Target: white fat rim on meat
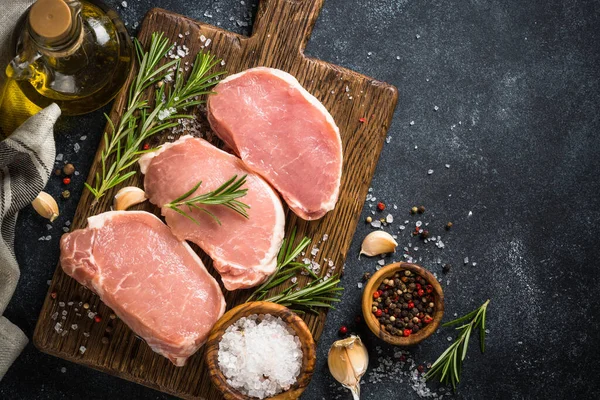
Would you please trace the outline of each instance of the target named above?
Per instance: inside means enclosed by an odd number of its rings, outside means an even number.
[[[170,227],[164,224],[156,215],[143,211],[109,211],[88,218],[88,229],[101,229],[107,222],[120,215],[138,215],[149,216],[155,219],[162,224],[166,226],[170,231]],[[203,262],[197,254],[189,245],[185,240],[180,242],[198,264],[204,266]],[[102,287],[102,274],[98,273],[95,277],[100,277],[98,280],[97,285],[94,285],[94,289],[99,296],[102,297],[102,293],[97,290]],[[221,307],[219,313],[219,318],[225,313],[226,304],[223,296],[221,296]],[[213,285],[218,286],[218,282],[206,271],[208,276],[212,281]],[[194,342],[191,340],[190,344]],[[96,264],[98,268],[100,267]]]
[[[255,67],[230,76],[220,81],[219,85],[223,84],[241,77],[247,73],[253,71],[264,71],[278,77],[286,82],[299,91],[306,100],[317,108],[321,113],[325,115],[326,121],[334,128],[340,149],[340,163],[338,176],[338,180],[335,191],[332,195],[329,200],[321,204],[321,208],[328,211],[334,209],[336,203],[339,195],[339,190],[342,171],[343,159],[341,138],[339,129],[330,113],[320,101],[306,90],[298,81],[294,76],[284,71],[278,69],[266,67]]]

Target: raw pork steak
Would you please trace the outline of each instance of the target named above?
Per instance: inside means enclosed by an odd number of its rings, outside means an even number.
[[[175,142],[162,145],[160,149],[154,152],[145,154],[140,160],[141,171],[145,174],[144,184],[147,195],[151,202],[162,208],[162,212],[175,235],[182,240],[189,240],[197,244],[213,259],[215,267],[220,274],[225,287],[229,290],[252,287],[262,282],[275,271],[278,252],[284,236],[284,212],[279,198],[274,190],[259,176],[249,171],[240,159],[219,149],[202,139],[185,136]],[[197,220],[198,224],[164,206],[188,191],[201,181],[201,185],[193,196],[214,190],[235,175],[240,177],[247,174],[246,183],[244,187],[248,189],[247,195],[239,199],[251,207],[248,211],[248,219],[222,205],[204,206],[219,218],[221,225],[203,211],[184,209]]]
[[[226,309],[224,298],[217,281],[208,273],[200,259],[186,243],[179,241],[165,224],[152,214],[140,211],[114,211],[88,218],[88,228],[77,230],[63,236],[60,243],[62,268],[70,276],[99,295],[103,302],[108,306],[137,334],[142,337],[154,351],[166,357],[177,366],[183,366],[187,358],[197,351],[207,339],[210,330]]]
[[[292,211],[303,219],[312,220],[320,218],[334,208],[338,197],[342,168],[342,147],[339,130],[330,114],[318,100],[306,91],[292,75],[277,69],[258,67],[230,76],[219,83],[213,90],[217,93],[208,97],[208,117],[212,128],[242,159],[250,168],[261,175],[278,190]]]

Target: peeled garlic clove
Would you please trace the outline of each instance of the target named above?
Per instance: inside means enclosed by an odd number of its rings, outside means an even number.
[[[118,211],[125,210],[134,205],[139,204],[143,202],[147,199],[144,191],[137,187],[130,186],[120,189],[117,193],[114,198],[113,205],[113,209]]]
[[[53,197],[47,193],[42,191],[38,195],[31,204],[37,213],[44,218],[49,219],[52,223],[59,215],[59,211],[57,203]]]
[[[369,358],[367,350],[359,337],[353,335],[345,339],[339,340],[333,343],[328,355],[328,363],[329,369],[333,377],[344,386],[350,389],[355,399],[359,399],[360,389],[359,383],[361,378],[367,370]]]
[[[390,234],[384,231],[374,231],[367,235],[363,241],[361,250],[360,254],[364,254],[368,256],[374,256],[382,254],[394,252],[398,244]]]

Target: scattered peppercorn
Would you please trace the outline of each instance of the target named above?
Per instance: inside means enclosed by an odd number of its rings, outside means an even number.
[[[413,206],[410,211],[412,215],[413,214],[416,214],[418,212],[418,208],[415,206]]]
[[[419,214],[423,214],[426,210],[424,206],[422,205],[420,206],[419,206],[417,210]]]
[[[387,222],[386,221],[385,218],[380,218],[380,222],[383,223]]]
[[[453,224],[452,222],[448,222],[445,227],[446,230],[450,230],[452,228]]]
[[[72,175],[75,171],[75,167],[70,162],[63,167],[63,173],[68,176]]]
[[[64,190],[61,194],[64,199],[68,199],[70,196],[70,191],[68,190]]]
[[[442,268],[442,272],[444,273],[448,273],[450,271],[451,267],[451,265],[449,264],[444,264]]]
[[[424,230],[420,232],[420,236],[422,239],[426,239],[430,237],[429,231],[425,230]]]
[[[348,332],[348,328],[345,326],[341,326],[339,330],[339,334],[342,335],[346,335]]]
[[[372,218],[371,216],[367,216],[366,221],[365,219],[366,223],[370,223],[372,222]]]
[[[368,281],[370,278],[371,277],[371,273],[369,272],[365,272],[362,277],[363,281]]]
[[[61,169],[56,169],[55,171],[55,175],[60,176],[62,173]]]
[[[381,202],[380,201],[377,205],[378,210],[382,211],[385,210],[385,204]]]
[[[89,309],[90,306],[89,303],[84,303],[83,306],[84,309]]]
[[[101,340],[101,343],[104,344],[108,344],[109,342],[109,338],[105,336],[103,336]]]
[[[57,298],[57,294],[56,292],[52,292],[50,295],[52,299],[56,299]]]
[[[107,333],[111,333],[113,330],[114,329],[110,326],[107,326],[105,330]]]
[[[112,313],[110,315],[110,319],[112,320],[116,319],[116,314]]]
[[[359,122],[363,123],[367,120],[363,117],[361,117],[360,119],[359,117]]]
[[[71,179],[69,177],[65,177],[64,179],[63,177],[63,184],[67,185],[71,183]]]
[[[419,365],[417,368],[417,369],[419,373],[423,373],[425,368],[424,367],[423,365]]]
[[[103,319],[98,315],[95,315],[97,316],[94,316],[94,320],[97,324],[98,323]]]

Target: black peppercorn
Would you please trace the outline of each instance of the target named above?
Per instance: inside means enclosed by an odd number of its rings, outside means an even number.
[[[442,272],[444,273],[448,273],[450,271],[451,267],[451,265],[449,264],[444,264],[442,268]]]

